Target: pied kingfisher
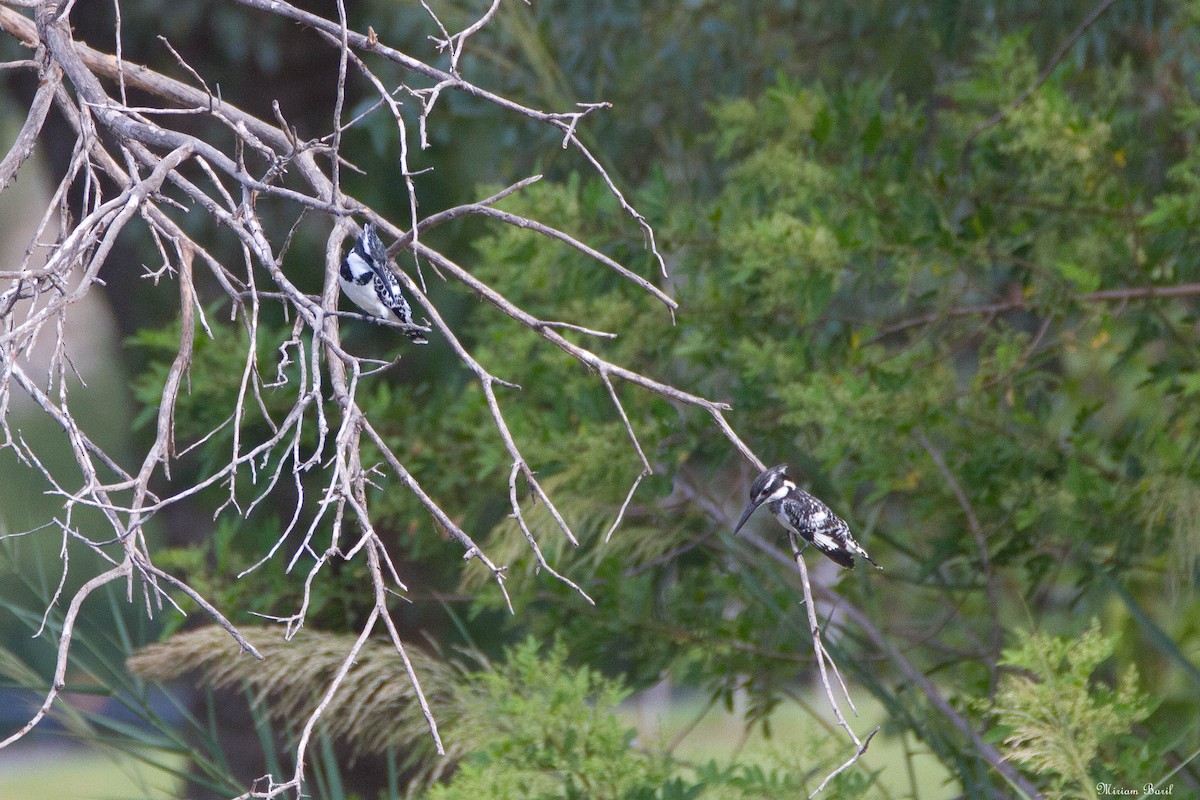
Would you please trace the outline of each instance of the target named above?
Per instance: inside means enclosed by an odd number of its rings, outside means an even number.
[[[735,536],[759,506],[766,504],[782,525],[802,538],[806,547],[809,542],[839,565],[852,569],[855,565],[854,556],[860,556],[878,568],[882,569],[854,539],[846,522],[833,513],[823,502],[798,487],[786,474],[787,464],[782,464],[763,472],[752,484],[749,503],[733,530]]]
[[[407,327],[402,332],[416,344],[425,344],[429,341],[424,337],[414,322],[410,306],[402,293],[398,279],[388,266],[387,254],[373,223],[367,223],[361,235],[346,256],[339,271],[339,283],[344,294],[368,314],[381,319],[398,321]]]

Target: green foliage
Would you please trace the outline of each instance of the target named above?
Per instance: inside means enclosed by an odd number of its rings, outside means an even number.
[[[475,743],[451,780],[428,791],[427,800],[506,800],[514,797],[555,800],[747,800],[805,794],[812,791],[811,776],[832,770],[829,738],[808,742],[803,756],[772,768],[737,762],[722,766],[713,761],[692,767],[680,762],[647,742],[634,742],[634,733],[616,716],[616,707],[629,693],[622,685],[586,667],[575,669],[567,665],[567,650],[560,642],[544,652],[534,639],[507,650],[504,662],[471,674],[457,701],[463,712],[447,735]],[[828,791],[830,797],[862,797],[873,781],[860,775],[836,778]]]
[[[1133,729],[1151,713],[1153,703],[1138,687],[1137,669],[1130,664],[1116,679],[1114,687],[1093,678],[1098,668],[1114,655],[1116,637],[1103,637],[1095,620],[1079,637],[1057,637],[1037,632],[1019,632],[1017,646],[1004,652],[1000,665],[1016,671],[1006,674],[991,706],[996,720],[995,736],[1002,736],[1008,756],[1048,782],[1048,796],[1066,798],[1097,797],[1097,784],[1142,785],[1165,771]]]
[[[667,776],[666,764],[631,747],[632,733],[617,720],[613,710],[628,692],[586,667],[573,672],[565,667],[566,647],[557,646],[540,658],[536,641],[529,640],[508,652],[507,660],[494,671],[479,672],[469,687],[470,697],[462,699],[464,713],[456,733],[483,744],[472,751],[449,784],[434,788],[429,794],[431,800],[479,799],[512,797],[614,800],[642,796],[640,788],[661,783]]]

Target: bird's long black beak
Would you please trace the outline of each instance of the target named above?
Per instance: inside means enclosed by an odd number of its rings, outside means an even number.
[[[740,530],[748,520],[753,513],[762,503],[757,503],[751,502],[745,509],[742,514],[732,533],[736,536]]]

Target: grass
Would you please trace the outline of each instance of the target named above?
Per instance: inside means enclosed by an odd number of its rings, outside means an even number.
[[[637,728],[640,740],[666,745],[681,737],[673,753],[682,760],[700,764],[712,760],[727,765],[735,756],[739,761],[757,764],[766,769],[811,759],[814,741],[827,736],[827,727],[815,720],[808,710],[795,703],[783,703],[769,716],[769,738],[760,725],[747,732],[742,714],[719,707],[712,708],[696,723],[708,703],[704,697],[698,695],[690,699],[673,699],[657,711],[629,703],[621,710],[631,726]],[[914,796],[927,800],[948,800],[962,795],[962,787],[926,747],[880,731],[859,762],[865,770],[881,772],[879,784],[888,788],[886,797],[905,798]],[[883,707],[864,692],[851,689],[860,715],[856,718],[848,715],[848,721],[860,738],[887,719]],[[826,725],[837,725],[824,694],[813,689],[805,692],[804,701],[821,715]],[[853,751],[849,740],[839,728],[836,735],[847,759]]]
[[[0,758],[0,798],[19,798],[23,800],[167,800],[178,797],[178,779],[126,754],[107,754],[94,748],[51,746],[23,745],[18,749]],[[152,758],[163,759],[163,754],[155,753]]]

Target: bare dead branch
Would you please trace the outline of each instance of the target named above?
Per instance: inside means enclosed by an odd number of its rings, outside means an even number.
[[[20,167],[32,152],[62,79],[62,72],[57,63],[52,62],[40,70],[40,84],[31,105],[25,121],[14,142],[0,164],[0,192],[7,187]]]
[[[634,219],[642,230],[648,246],[664,277],[667,273],[665,261],[657,249],[652,228],[646,220],[627,200],[599,161],[575,134],[573,128],[578,116],[588,113],[591,109],[566,115],[537,111],[469,83],[456,76],[428,65],[365,35],[349,32],[347,36],[347,44],[356,49],[372,52],[437,82],[434,88],[422,94],[426,99],[421,118],[427,117],[441,92],[447,88],[458,90],[530,119],[551,124],[564,132],[566,141],[575,147],[596,171],[627,214]],[[297,8],[281,0],[237,0],[242,4],[292,19],[320,31],[336,35],[340,35],[340,27],[335,23]]]
[[[65,686],[65,679],[69,653],[75,624],[84,601],[94,591],[109,583],[127,576],[131,571],[131,564],[128,560],[119,565],[90,579],[75,593],[64,617],[61,630],[52,685],[41,705],[28,722],[0,743],[0,750],[22,738],[44,718]]]
[[[41,81],[16,141],[0,164],[2,191],[40,140],[52,104],[75,135],[74,149],[21,262],[0,273],[11,284],[0,290],[0,423],[4,442],[63,505],[55,523],[28,535],[58,535],[63,569],[45,618],[68,593],[66,541],[81,543],[110,567],[86,582],[68,601],[51,690],[33,719],[0,746],[19,739],[43,718],[61,691],[80,606],[95,589],[124,578],[128,603],[138,596],[148,615],[193,603],[253,656],[260,657],[227,615],[194,588],[154,563],[155,544],[144,532],[157,514],[212,487],[223,490],[215,515],[245,517],[284,485],[295,497],[289,520],[249,572],[275,559],[303,575],[299,607],[268,615],[289,638],[304,626],[315,587],[335,562],[365,557],[372,577],[372,612],[303,728],[291,776],[267,776],[242,797],[273,798],[305,791],[305,757],[312,733],[380,619],[410,681],[439,752],[444,751],[434,715],[387,607],[390,599],[406,590],[388,553],[368,488],[385,484],[410,493],[438,527],[490,572],[511,613],[517,613],[505,584],[507,574],[425,489],[359,402],[361,388],[405,355],[375,361],[349,352],[342,344],[340,322],[369,319],[338,308],[337,272],[355,216],[370,218],[395,239],[388,253],[432,267],[591,371],[603,383],[627,435],[637,472],[605,538],[612,536],[652,465],[615,382],[709,414],[717,430],[752,463],[763,466],[724,417],[729,407],[607,360],[565,335],[611,338],[620,333],[596,330],[576,320],[536,318],[421,240],[425,231],[468,214],[526,230],[570,248],[675,311],[678,305],[658,284],[578,238],[548,224],[498,209],[495,205],[540,178],[531,175],[486,198],[422,218],[409,163],[409,138],[426,147],[426,123],[443,94],[460,92],[562,133],[563,147],[575,148],[639,228],[663,278],[667,271],[648,221],[631,205],[599,158],[579,140],[578,126],[608,103],[580,103],[572,110],[544,113],[463,80],[457,65],[472,37],[494,17],[500,0],[454,35],[432,14],[451,67],[445,72],[387,46],[372,29],[365,36],[350,29],[343,0],[336,2],[336,19],[325,19],[278,0],[238,0],[243,6],[314,29],[338,55],[337,91],[324,136],[302,141],[276,104],[272,121],[246,113],[211,89],[204,76],[163,39],[190,84],[125,60],[118,1],[115,56],[74,40],[70,20],[73,2],[12,2],[0,6],[0,29],[34,51],[34,57],[3,66],[38,70]],[[71,395],[78,381],[67,322],[100,281],[105,265],[177,286],[158,295],[179,313],[180,337],[160,390],[151,443],[139,452],[135,474],[97,444],[75,418]],[[497,388],[520,389],[482,364],[412,276],[398,269],[399,280],[429,320],[422,328],[446,340],[456,361],[484,391],[497,449],[508,458],[508,502],[537,567],[593,603],[585,588],[549,561],[521,500],[540,502],[570,544],[579,542],[511,430]],[[222,334],[197,288],[197,270],[210,273],[229,310],[229,326],[245,338],[229,361],[239,371],[230,391],[231,412],[205,431],[185,433],[178,417],[198,336]],[[342,135],[382,107],[392,115],[398,163],[409,200],[409,218],[399,227],[343,190]],[[268,233],[264,209],[317,213],[331,224],[321,294],[303,292],[283,263],[290,241]],[[25,395],[64,432],[75,460],[74,474],[58,476],[8,422],[11,395]],[[180,212],[197,215],[233,237],[240,256],[223,263],[212,247],[174,222]],[[129,266],[111,263],[114,242],[133,228],[151,236],[160,263]],[[180,455],[213,442],[220,433],[232,444],[204,478],[185,479],[174,466]],[[365,80],[379,100],[364,114],[343,120],[348,83]],[[267,343],[260,316],[266,304],[283,306],[292,327]],[[424,77],[431,85],[389,84],[373,68],[382,61]],[[72,516],[85,507],[99,510],[104,534],[78,530]],[[197,117],[218,122],[228,134],[206,139],[190,121]],[[409,132],[401,104],[416,104],[420,130]],[[840,682],[838,669],[817,641],[815,655]],[[275,411],[264,388],[287,397],[288,410]],[[48,344],[50,361],[35,366],[32,352]],[[273,368],[258,354],[263,343],[275,354]],[[34,8],[34,20],[11,9],[13,4]],[[78,209],[67,200],[74,188],[83,190]],[[257,411],[267,431],[246,423]]]
[[[789,529],[788,533],[794,561],[799,572],[803,593],[803,600],[806,611],[820,678],[827,699],[839,724],[845,731],[855,746],[855,752],[845,763],[829,774],[809,796],[813,797],[824,789],[830,780],[856,763],[865,751],[871,739],[879,731],[878,726],[861,741],[846,720],[829,681],[829,671],[837,669],[823,643],[821,626],[818,619],[807,568],[797,534]],[[840,683],[843,695],[852,707],[854,707],[844,683]]]

